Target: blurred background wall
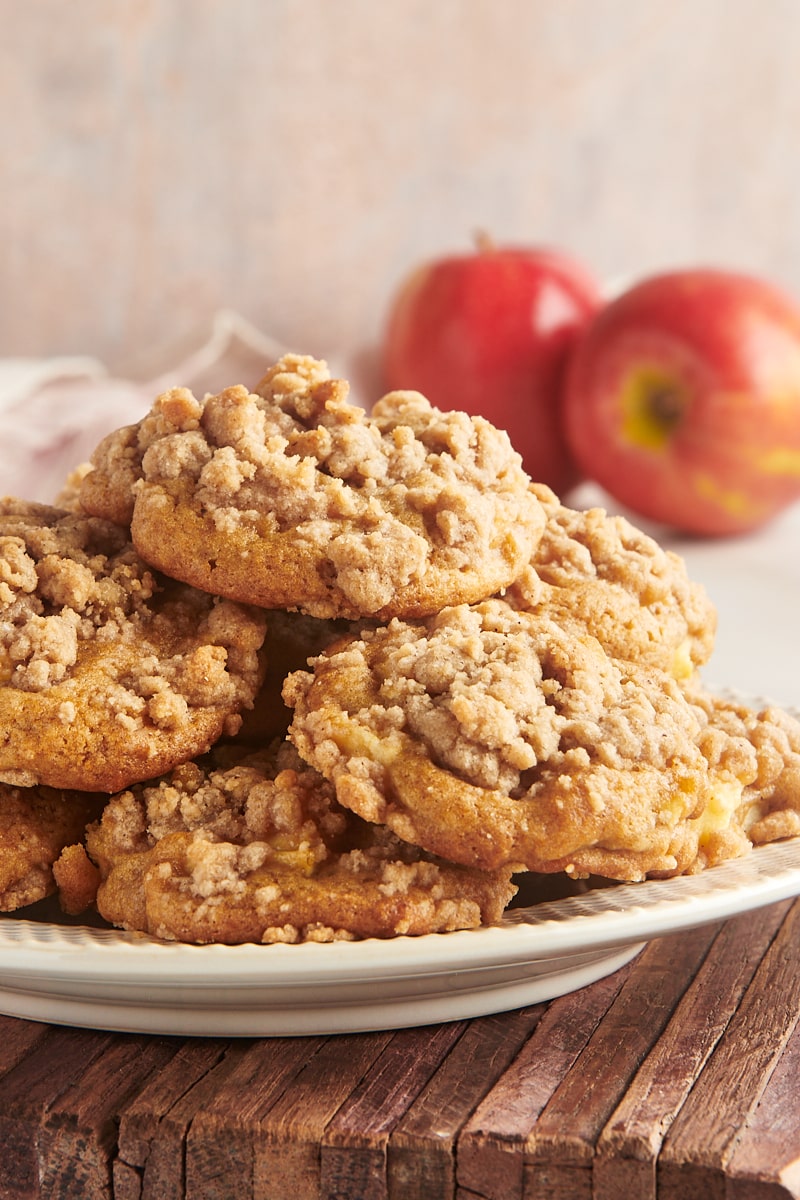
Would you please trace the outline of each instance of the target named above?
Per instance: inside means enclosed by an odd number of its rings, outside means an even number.
[[[373,353],[392,288],[419,259],[469,247],[478,228],[498,241],[561,245],[608,279],[703,261],[763,272],[800,295],[800,4],[792,0],[437,0],[0,0],[2,231],[0,242],[0,355],[92,354],[116,371],[140,378],[191,343],[216,309],[230,306],[290,347],[324,356]]]

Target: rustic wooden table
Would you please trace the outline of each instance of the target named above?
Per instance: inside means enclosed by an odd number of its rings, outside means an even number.
[[[445,1197],[460,1200],[779,1200],[800,1197],[800,900],[766,907],[725,922],[653,941],[621,971],[581,991],[518,1011],[438,1026],[352,1035],[246,1040],[189,1039],[97,1032],[0,1017],[0,1197],[51,1200],[221,1200],[335,1198],[339,1200],[437,1200]]]

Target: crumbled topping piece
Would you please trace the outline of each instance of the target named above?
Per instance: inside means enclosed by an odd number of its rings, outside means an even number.
[[[0,780],[109,792],[126,781],[144,778],[205,750],[253,700],[265,673],[259,652],[265,635],[266,615],[157,576],[135,551],[122,528],[104,520],[48,506],[7,499],[0,506]]]
[[[393,392],[377,402],[370,415],[347,400],[348,384],[330,377],[324,362],[288,354],[269,370],[253,393],[237,385],[199,401],[183,388],[162,394],[139,426],[111,435],[98,449],[80,495],[84,508],[100,516],[131,521],[133,539],[141,554],[160,569],[204,589],[268,607],[297,608],[321,618],[431,613],[448,601],[479,599],[512,582],[532,552],[545,518],[507,435],[481,418],[435,410],[419,393]]]
[[[695,823],[713,794],[720,797],[722,785],[734,787],[738,800],[749,777],[745,769],[738,778],[727,755],[713,775],[699,743],[706,721],[667,672],[610,656],[590,633],[494,599],[475,606],[454,606],[421,623],[399,621],[339,643],[313,661],[313,672],[294,672],[287,681],[283,696],[296,712],[289,733],[302,755],[335,784],[339,801],[368,820],[385,822],[400,836],[454,861],[485,868],[507,865],[542,871],[565,870],[629,879],[688,870],[697,859],[704,827]]]
[[[498,918],[514,891],[507,871],[483,873],[440,862],[398,840],[386,829],[367,826],[337,804],[331,786],[303,762],[289,743],[275,743],[270,750],[238,759],[233,750],[206,764],[188,763],[159,780],[130,789],[114,797],[87,836],[88,853],[100,868],[99,911],[113,923],[182,941],[271,942],[323,941],[469,928]]]

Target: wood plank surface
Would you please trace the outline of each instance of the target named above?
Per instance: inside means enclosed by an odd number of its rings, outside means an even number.
[[[49,1110],[72,1082],[81,1078],[82,1074],[114,1039],[112,1034],[79,1031],[67,1028],[52,1028],[44,1038],[37,1039],[31,1052],[20,1060],[0,1081],[0,1146],[4,1147],[0,1160],[0,1196],[12,1198],[38,1198],[42,1196],[38,1155],[38,1142],[42,1126]]]
[[[225,1056],[229,1043],[213,1039],[197,1040],[182,1044],[165,1068],[151,1077],[142,1089],[121,1109],[116,1153],[113,1165],[114,1200],[180,1200],[184,1194],[184,1137],[191,1118],[206,1098],[210,1098],[219,1078],[203,1087],[204,1081]],[[239,1048],[242,1053],[248,1044],[244,1041]]]
[[[687,986],[699,968],[715,935],[714,927],[705,927],[690,934],[664,938],[647,946],[638,959],[637,970],[628,976],[606,1015],[575,1064],[575,1068],[564,1077],[527,1137],[524,1149],[524,1196],[533,1200],[546,1200],[563,1195],[575,1200],[591,1200],[593,1158],[598,1137],[644,1059],[656,1043]]]
[[[78,1076],[74,1077],[49,1106],[41,1124],[37,1141],[41,1193],[49,1200],[78,1194],[88,1200],[104,1200],[111,1187],[111,1177],[119,1109],[153,1074],[165,1066],[174,1055],[178,1044],[173,1039],[141,1036],[115,1037]]]
[[[514,1200],[522,1195],[524,1143],[534,1123],[602,1020],[633,967],[628,967],[580,992],[571,993],[552,1002],[533,1035],[495,1087],[490,1090],[463,1131],[459,1139],[457,1175],[459,1186],[492,1200]]]
[[[412,1102],[425,1086],[466,1029],[466,1021],[398,1031],[324,1133],[321,1145],[321,1193],[342,1200],[385,1200],[388,1195],[387,1170],[388,1143],[390,1135]]]
[[[698,973],[675,1010],[661,1038],[643,1064],[599,1138],[593,1174],[594,1200],[615,1200],[631,1192],[643,1200],[656,1200],[656,1163],[665,1136],[735,1010],[758,965],[786,915],[788,903],[742,916],[723,925]]]
[[[654,941],[620,971],[580,991],[517,1011],[430,1027],[338,1036],[261,1039],[164,1038],[69,1029],[0,1016],[0,1200],[525,1200],[798,1200],[800,1196],[800,900],[776,904],[723,923]]]
[[[41,1023],[18,1020],[9,1016],[0,1015],[0,1077],[6,1074],[33,1050],[37,1042],[46,1038],[50,1032],[50,1026]]]
[[[324,1043],[324,1038],[276,1038],[257,1041],[248,1046],[231,1069],[218,1079],[210,1078],[215,1089],[193,1116],[185,1141],[186,1200],[222,1200],[254,1194],[254,1140],[264,1115]]]
[[[459,1132],[493,1083],[501,1077],[543,1015],[546,1006],[538,1005],[512,1013],[486,1017],[472,1021],[434,1076],[395,1127],[389,1143],[388,1172],[388,1192],[392,1200],[437,1200],[452,1197],[455,1186],[455,1144]]]
[[[726,1200],[726,1167],[744,1128],[759,1101],[800,1016],[800,973],[797,969],[797,948],[800,943],[800,902],[795,902],[755,973],[751,983],[714,1052],[670,1130],[658,1159],[658,1200],[683,1200],[693,1193],[712,1200]]]
[[[800,1195],[800,1124],[797,1119],[798,1103],[798,1081],[800,1077],[800,1023],[795,1029],[779,1062],[771,1077],[751,1118],[741,1131],[726,1167],[726,1200],[759,1200],[759,1194],[766,1196],[766,1187],[771,1186],[770,1200],[793,1200]]]
[[[142,1176],[142,1200],[183,1200],[187,1192],[186,1186],[187,1136],[195,1116],[211,1103],[230,1075],[235,1072],[242,1057],[246,1055],[252,1042],[246,1041],[232,1043],[212,1066],[206,1059],[206,1043],[202,1041],[186,1042],[187,1062],[175,1082],[174,1095],[170,1098],[171,1086],[167,1088],[166,1102],[151,1143]],[[189,1083],[185,1077],[190,1073],[195,1078]]]
[[[255,1145],[254,1174],[254,1196],[268,1200],[316,1200],[321,1190],[321,1140],[328,1125],[344,1102],[348,1099],[392,1039],[392,1032],[331,1037],[301,1070],[290,1089],[283,1094],[262,1119]]]

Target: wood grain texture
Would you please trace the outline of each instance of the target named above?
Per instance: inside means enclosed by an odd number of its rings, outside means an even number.
[[[385,1200],[388,1195],[387,1166],[387,1149],[391,1132],[466,1030],[465,1022],[398,1031],[326,1130],[321,1143],[321,1193],[342,1200]]]
[[[722,926],[703,964],[673,1014],[661,1038],[646,1059],[599,1138],[593,1173],[594,1200],[617,1200],[622,1195],[631,1193],[644,1200],[656,1200],[656,1164],[666,1132],[674,1121],[705,1064],[732,1017],[756,969],[788,911],[788,903],[745,915]]]
[[[157,1133],[152,1141],[143,1174],[143,1200],[182,1200],[187,1193],[186,1171],[187,1165],[187,1137],[197,1114],[213,1101],[218,1092],[237,1069],[241,1059],[247,1055],[251,1042],[232,1043],[217,1064],[208,1071],[204,1053],[198,1053],[197,1042],[187,1042],[187,1052],[197,1073],[197,1079],[160,1118]]]
[[[758,1193],[762,1192],[766,1200],[768,1187],[772,1190],[768,1200],[796,1200],[800,1195],[800,1130],[797,1119],[800,1083],[800,1025],[796,1025],[793,1033],[751,1117],[739,1134],[726,1167],[726,1200],[760,1200]]]
[[[523,1194],[523,1147],[533,1125],[607,1013],[633,966],[626,966],[620,971],[588,988],[553,1001],[543,1013],[536,1030],[499,1081],[487,1094],[460,1135],[457,1151],[457,1178],[460,1186],[493,1200],[511,1200]]]
[[[115,1159],[112,1165],[112,1193],[115,1200],[141,1200],[142,1192],[142,1180],[140,1172],[121,1160]]]
[[[13,1018],[0,1015],[0,1077],[6,1074],[24,1058],[31,1053],[37,1042],[44,1040],[50,1033],[50,1027],[42,1023],[17,1020]]]
[[[0,1195],[11,1197],[37,1197],[41,1195],[38,1144],[41,1129],[49,1110],[74,1081],[81,1079],[83,1072],[102,1052],[113,1044],[113,1035],[102,1033],[86,1033],[64,1028],[49,1029],[46,1037],[37,1039],[31,1052],[20,1059],[0,1081],[0,1144],[4,1148],[0,1160]]]
[[[214,1089],[194,1115],[186,1137],[185,1150],[186,1192],[187,1200],[226,1200],[254,1194],[254,1142],[263,1116],[325,1042],[322,1038],[277,1038],[253,1043],[237,1056],[237,1060],[221,1079],[212,1080]]]
[[[656,1043],[678,1001],[701,964],[714,937],[714,927],[706,927],[689,935],[667,937],[647,946],[639,958],[636,972],[630,974],[572,1070],[561,1082],[528,1135],[524,1150],[524,1196],[534,1200],[548,1200],[560,1194],[591,1200],[593,1158],[598,1137],[644,1059]]]
[[[37,1146],[41,1190],[44,1197],[81,1196],[88,1200],[106,1200],[112,1189],[112,1164],[116,1139],[119,1107],[144,1084],[149,1077],[167,1064],[178,1046],[173,1039],[141,1036],[115,1037],[49,1104],[38,1133]]]
[[[423,1028],[329,1037],[257,1039],[181,1039],[82,1031],[0,1017],[0,1200],[455,1200],[799,1200],[800,1190],[800,900],[773,905],[725,923],[654,941],[621,971],[578,992],[515,1012]]]
[[[302,1069],[293,1082],[292,1087],[282,1095],[261,1120],[255,1143],[253,1194],[261,1200],[315,1200],[321,1193],[321,1142],[326,1129],[338,1110],[352,1094],[391,1040],[392,1033],[331,1037]]]
[[[677,1117],[663,1144],[658,1166],[658,1200],[683,1200],[687,1188],[696,1187],[711,1200],[726,1197],[726,1168],[744,1128],[753,1114],[800,1016],[800,977],[794,967],[800,935],[800,902],[795,902],[770,946],[707,1065]]]
[[[545,1007],[540,1005],[508,1014],[487,1017],[472,1021],[434,1076],[395,1127],[389,1144],[388,1161],[388,1192],[391,1200],[449,1200],[455,1189],[456,1162],[455,1155],[458,1134],[490,1086],[503,1074],[541,1018]]]
[[[221,1081],[223,1071],[217,1071],[211,1083],[208,1078],[223,1060],[231,1070],[236,1060],[236,1053],[225,1059],[228,1043],[214,1039],[184,1042],[163,1070],[151,1077],[142,1089],[121,1108],[113,1178],[118,1200],[181,1200],[185,1191],[184,1151],[185,1134],[193,1116]],[[244,1053],[246,1042],[238,1047],[239,1053]]]

